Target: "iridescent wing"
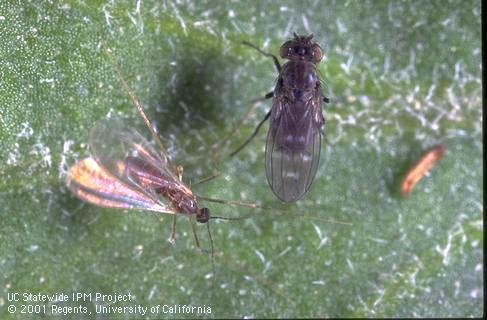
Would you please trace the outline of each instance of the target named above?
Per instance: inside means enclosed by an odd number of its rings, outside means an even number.
[[[108,119],[98,123],[91,131],[90,140],[90,144],[93,157],[98,163],[105,170],[125,184],[150,198],[165,204],[169,204],[169,200],[164,196],[164,190],[177,190],[182,192],[191,194],[191,190],[184,185],[173,171],[169,158],[161,145],[156,145],[149,142],[136,129],[126,126],[120,119]],[[123,165],[119,165],[122,161]]]
[[[117,172],[117,170],[113,170],[113,165],[129,156],[140,157],[155,167],[158,167],[162,173],[177,179],[165,150],[160,147],[156,148],[154,144],[149,142],[146,138],[135,129],[126,125],[122,119],[114,118],[98,121],[90,133],[90,144],[91,150],[95,158],[104,165],[107,169],[120,178],[124,179],[125,177]]]
[[[171,214],[177,213],[164,204],[149,197],[143,193],[124,183],[114,176],[104,168],[92,157],[88,157],[83,159],[71,166],[68,172],[66,182],[69,189],[80,199],[99,206],[105,207],[127,209],[136,209],[152,211]],[[118,164],[123,170],[124,162],[119,160]]]
[[[270,127],[267,138],[265,155],[266,161],[266,173],[268,182],[275,195],[284,202],[291,202],[299,200],[309,189],[315,177],[319,163],[320,153],[322,117],[321,108],[321,92],[316,92],[313,99],[306,103],[300,102],[292,104],[286,103],[284,98],[278,95],[274,98],[272,110]]]

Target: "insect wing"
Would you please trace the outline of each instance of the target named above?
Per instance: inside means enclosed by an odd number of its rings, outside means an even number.
[[[123,122],[119,119],[109,119],[100,122],[93,128],[90,137],[90,143],[95,160],[106,170],[121,181],[156,201],[164,203],[168,203],[168,199],[160,195],[162,189],[181,189],[190,192],[179,180],[176,175],[171,169],[170,161],[164,150],[160,147],[157,149],[136,130],[133,128],[125,126]]]
[[[321,142],[321,134],[320,130],[322,125],[321,104],[320,100],[315,99],[308,103],[297,103],[293,105],[284,103],[284,99],[278,96],[274,100],[270,127],[267,138],[265,155],[266,161],[266,173],[268,182],[275,195],[284,202],[293,202],[301,198],[309,189],[316,174],[319,162]]]
[[[69,169],[66,181],[68,188],[78,197],[83,200],[99,206],[106,207],[126,209],[137,209],[174,214],[175,212],[171,210],[165,205],[154,200],[121,181],[101,166],[98,163],[94,158],[89,157],[79,161]],[[119,161],[119,166],[123,166],[123,162]]]

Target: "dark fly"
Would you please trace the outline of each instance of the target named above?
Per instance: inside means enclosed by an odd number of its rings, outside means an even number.
[[[277,58],[273,55],[262,51],[251,43],[243,42],[247,45],[272,58],[279,73],[274,91],[267,94],[265,98],[273,98],[272,108],[255,130],[251,137],[232,154],[236,154],[255,137],[262,124],[270,117],[270,126],[267,138],[265,156],[266,174],[269,185],[276,196],[284,202],[293,202],[299,200],[309,189],[315,177],[319,163],[321,144],[321,135],[325,121],[322,111],[322,103],[329,100],[322,94],[320,81],[316,65],[322,60],[323,56],[320,46],[313,39],[313,35],[305,36],[299,36],[294,32],[294,39],[285,42],[280,49],[280,56],[288,61],[281,67]]]

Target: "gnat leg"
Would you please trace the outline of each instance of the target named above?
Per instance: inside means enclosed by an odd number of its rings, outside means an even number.
[[[212,268],[212,276],[215,277],[216,271],[214,260],[214,251],[213,240],[210,229],[210,221],[208,221],[207,225],[207,229],[209,241],[210,243],[210,257]]]
[[[184,169],[182,165],[178,165],[176,169],[177,170],[178,178],[181,182],[184,181],[182,180],[183,174]]]
[[[220,173],[218,172],[216,172],[211,175],[202,179],[199,180],[191,184],[190,185],[190,189],[191,189],[195,186],[200,184],[205,183],[209,181],[214,179],[220,175]]]
[[[197,251],[201,251],[201,249],[198,237],[196,231],[196,225],[194,221],[190,215],[189,218],[191,223],[193,235],[194,236],[195,244]]]
[[[173,221],[171,231],[171,235],[169,239],[168,239],[171,244],[175,244],[176,234],[176,215],[173,216]]]
[[[215,198],[206,197],[204,196],[196,195],[197,198],[200,199],[212,202],[224,204],[242,206],[242,207],[255,208],[268,209],[255,203],[250,203],[232,200],[227,200]]]

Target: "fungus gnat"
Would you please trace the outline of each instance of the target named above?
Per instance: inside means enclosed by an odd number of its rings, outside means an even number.
[[[174,243],[175,235],[176,215],[190,216],[196,247],[200,248],[194,222],[191,218],[193,215],[198,223],[207,223],[209,237],[212,253],[213,247],[209,224],[209,219],[237,220],[242,218],[211,217],[208,208],[201,208],[198,204],[198,198],[214,202],[245,206],[253,208],[259,207],[254,204],[196,196],[188,186],[182,180],[183,168],[179,166],[175,168],[165,150],[161,141],[132,91],[122,76],[117,64],[109,54],[115,71],[137,110],[151,133],[154,143],[149,142],[144,136],[134,129],[124,124],[121,120],[109,119],[99,122],[92,130],[90,136],[90,144],[92,155],[79,161],[69,168],[66,179],[66,183],[70,191],[82,200],[103,207],[152,211],[174,215],[170,240]]]
[[[283,202],[293,202],[299,200],[309,190],[316,174],[319,162],[321,145],[321,136],[325,122],[322,110],[322,102],[330,102],[321,92],[321,84],[317,70],[317,64],[322,60],[323,56],[320,46],[313,39],[313,35],[305,36],[299,36],[294,32],[294,39],[285,42],[280,49],[281,58],[289,60],[281,67],[277,57],[263,51],[251,43],[244,42],[244,44],[253,48],[268,57],[272,58],[279,73],[274,91],[267,94],[264,99],[273,98],[272,108],[258,125],[252,135],[238,148],[230,156],[234,155],[242,149],[255,137],[263,123],[270,118],[270,125],[266,141],[265,164],[267,180],[274,194]]]

